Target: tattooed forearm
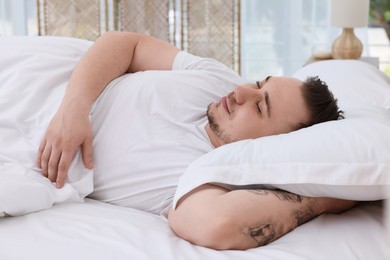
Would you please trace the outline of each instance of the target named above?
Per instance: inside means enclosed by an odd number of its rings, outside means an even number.
[[[248,232],[247,232],[250,237],[255,240],[258,246],[262,246],[267,244],[271,242],[276,238],[276,234],[272,225],[273,224],[265,224],[260,226],[252,228],[249,228]]]
[[[284,191],[278,190],[274,190],[276,191],[272,191],[275,196],[279,198],[279,199],[283,201],[298,202],[298,203],[302,202],[302,197],[299,195],[291,193]]]
[[[280,190],[246,190],[249,192],[259,197],[259,207],[265,210],[259,210],[259,218],[252,223],[253,225],[246,228],[245,234],[251,239],[255,241],[257,246],[264,246],[284,235],[297,227],[319,215],[318,206],[318,199],[306,197]]]
[[[268,195],[272,194],[278,198],[282,201],[286,201],[295,202],[299,203],[302,202],[302,197],[299,195],[295,194],[280,190],[249,190],[247,191],[258,195]]]

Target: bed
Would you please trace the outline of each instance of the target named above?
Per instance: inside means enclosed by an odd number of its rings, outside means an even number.
[[[112,205],[85,197],[91,192],[91,172],[84,169],[79,157],[75,157],[68,183],[59,191],[46,179],[39,175],[34,156],[48,120],[55,113],[71,72],[81,56],[92,43],[84,40],[60,37],[5,37],[0,39],[0,120],[0,215],[0,259],[215,259],[390,259],[385,200],[389,186],[390,140],[384,133],[389,129],[390,89],[390,80],[371,65],[356,61],[333,61],[319,62],[302,68],[293,76],[304,79],[307,75],[318,74],[332,85],[354,85],[355,93],[345,89],[334,89],[335,94],[347,109],[352,118],[367,115],[371,121],[378,117],[379,122],[373,122],[381,131],[378,138],[360,143],[359,135],[355,141],[361,146],[345,144],[349,149],[366,151],[361,156],[369,155],[370,167],[373,171],[344,176],[335,170],[333,183],[321,181],[324,175],[308,176],[286,180],[272,183],[271,178],[263,182],[269,185],[307,195],[337,194],[341,198],[366,200],[345,213],[322,215],[264,247],[242,251],[217,251],[193,245],[177,237],[171,230],[165,217],[144,212],[134,209]],[[175,200],[193,188],[205,182],[221,182],[218,176],[213,180],[206,178],[193,179],[190,173],[201,167],[215,168],[215,162],[231,151],[227,148],[220,153],[215,152],[194,162],[188,169],[180,184]],[[349,102],[370,104],[370,108],[353,110]],[[378,136],[374,127],[365,129],[362,134]],[[43,104],[47,109],[33,112],[30,107]],[[225,184],[249,184],[245,178]],[[15,141],[14,129],[26,138]],[[31,121],[40,123],[32,130],[26,127]],[[348,169],[357,163],[348,157]],[[335,169],[340,162],[336,162],[328,167]],[[365,145],[375,142],[373,150]],[[295,160],[289,153],[286,160]],[[335,133],[331,132],[330,138],[337,138]],[[337,148],[342,150],[343,145],[340,141]],[[306,132],[298,132],[297,138]],[[337,132],[346,127],[341,125]],[[282,136],[284,141],[290,136]],[[230,169],[238,165],[228,165]]]

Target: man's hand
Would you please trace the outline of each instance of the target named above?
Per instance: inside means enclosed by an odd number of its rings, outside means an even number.
[[[88,118],[88,115],[84,115],[73,106],[65,110],[59,110],[50,123],[39,148],[37,161],[38,165],[42,170],[42,174],[53,182],[55,182],[56,187],[60,189],[64,185],[72,160],[77,149],[81,146],[81,150],[83,162],[86,168],[91,169],[93,168],[92,156],[92,141],[93,139],[91,125]]]

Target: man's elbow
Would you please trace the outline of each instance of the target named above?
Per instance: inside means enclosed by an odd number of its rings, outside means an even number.
[[[178,211],[170,212],[169,219],[169,223],[171,228],[176,235],[181,238],[193,244],[219,250],[228,249],[226,243],[226,236],[227,230],[231,230],[229,222],[221,218],[217,219],[210,219],[200,218],[196,219],[189,216],[185,216]],[[199,214],[196,215],[199,217]]]
[[[235,223],[228,217],[223,217],[223,214],[213,216],[209,213],[203,214],[198,213],[194,214],[188,213],[188,214],[175,210],[177,211],[171,211],[168,218],[170,226],[174,233],[179,237],[191,243],[196,245],[218,250],[243,250],[255,247],[256,245],[245,243],[243,243],[245,239],[245,235],[240,226]]]

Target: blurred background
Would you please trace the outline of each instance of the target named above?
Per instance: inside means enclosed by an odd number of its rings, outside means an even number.
[[[0,36],[23,35],[33,36],[42,35],[53,35],[68,36],[94,40],[104,31],[113,30],[139,30],[131,27],[137,23],[130,17],[142,15],[136,22],[142,27],[146,23],[151,23],[161,14],[164,20],[156,20],[154,24],[167,22],[167,34],[166,39],[177,46],[200,55],[213,55],[237,71],[248,80],[257,80],[269,75],[290,75],[303,66],[317,49],[329,50],[334,40],[340,33],[341,29],[330,26],[330,0],[171,0],[67,0],[0,0]],[[379,58],[379,68],[390,76],[390,50],[389,46],[390,24],[390,0],[371,0],[369,22],[368,27],[355,29],[355,33],[364,45],[362,56]],[[214,37],[211,43],[204,40],[203,44],[215,45],[216,53],[202,53],[202,40],[206,35],[208,40]],[[134,13],[130,13],[135,7],[143,7]],[[145,33],[156,34],[144,28]],[[198,48],[194,43],[199,44]]]

